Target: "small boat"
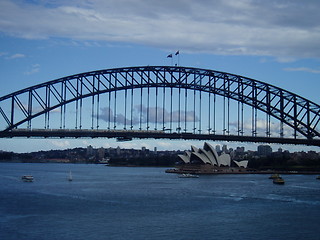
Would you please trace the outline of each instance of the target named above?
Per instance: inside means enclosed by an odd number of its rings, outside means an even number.
[[[315,178],[318,180],[320,180],[320,175]]]
[[[34,178],[32,175],[25,175],[21,177],[22,181],[27,182],[33,182]]]
[[[199,178],[199,176],[194,174],[186,173],[182,174],[178,177],[181,178]]]
[[[68,181],[73,181],[72,174],[70,170],[69,174]]]
[[[276,173],[274,174],[273,174],[268,178],[271,179],[275,179],[280,177],[280,175]]]
[[[278,178],[274,178],[273,181],[274,185],[275,184],[283,185],[285,182],[283,178],[279,176]]]

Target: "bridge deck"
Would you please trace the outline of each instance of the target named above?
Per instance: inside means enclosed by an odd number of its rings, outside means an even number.
[[[133,139],[143,139],[147,138],[160,139],[172,139],[195,140],[227,141],[246,142],[258,142],[271,143],[290,144],[307,145],[320,146],[320,139],[304,139],[284,138],[266,137],[252,136],[230,135],[208,134],[198,134],[187,132],[177,132],[169,133],[164,131],[150,130],[104,130],[82,129],[13,129],[15,130],[0,132],[0,138],[22,137],[35,138],[116,138],[120,141],[129,141]]]

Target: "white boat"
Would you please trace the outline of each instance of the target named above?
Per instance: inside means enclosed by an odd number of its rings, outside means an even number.
[[[181,178],[199,178],[199,176],[194,174],[186,173],[182,174],[178,177]]]
[[[27,182],[33,182],[34,178],[32,175],[25,175],[21,177],[22,181]]]
[[[73,180],[71,170],[69,173],[68,181],[72,181]]]

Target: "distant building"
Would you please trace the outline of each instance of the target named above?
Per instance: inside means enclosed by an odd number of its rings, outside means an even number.
[[[86,155],[89,156],[93,156],[94,154],[94,150],[92,146],[90,144],[87,148],[87,150]]]
[[[267,145],[259,145],[257,149],[258,156],[259,155],[267,156],[270,155],[272,152],[272,150],[271,146]]]
[[[223,145],[222,150],[224,153],[228,153],[228,150],[227,145]]]
[[[236,150],[237,153],[244,153],[245,152],[245,148],[243,147],[237,147]]]
[[[119,146],[116,148],[116,153],[119,157],[121,153],[121,150]]]
[[[221,145],[216,145],[216,146],[215,148],[216,152],[220,152],[221,151],[220,146]]]
[[[105,149],[102,147],[98,149],[98,157],[99,159],[103,159],[105,156]]]

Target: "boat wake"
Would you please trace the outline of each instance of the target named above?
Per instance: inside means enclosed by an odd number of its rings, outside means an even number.
[[[220,196],[219,198],[228,200],[232,200],[236,202],[245,201],[259,201],[263,200],[268,201],[274,201],[288,203],[306,204],[311,205],[316,205],[316,206],[320,205],[320,200],[312,200],[298,199],[293,197],[287,196],[282,195],[272,194],[261,196],[251,196],[244,194],[239,195],[235,194],[230,194],[226,196]]]

